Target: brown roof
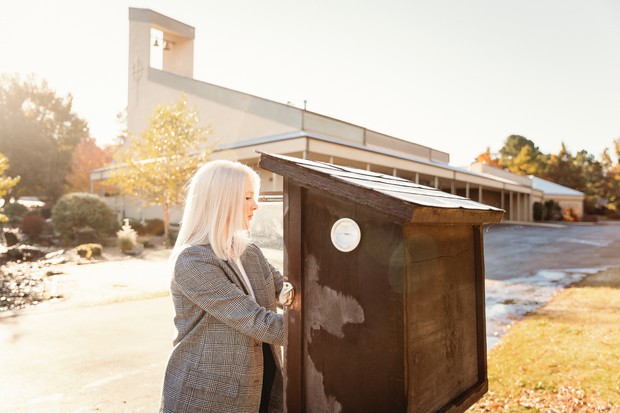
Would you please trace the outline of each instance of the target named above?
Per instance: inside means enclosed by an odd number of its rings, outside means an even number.
[[[292,179],[302,186],[322,190],[335,196],[347,198],[360,204],[374,208],[399,221],[446,223],[467,223],[500,222],[503,210],[433,188],[415,183],[402,178],[355,168],[273,154],[261,153],[259,167]]]

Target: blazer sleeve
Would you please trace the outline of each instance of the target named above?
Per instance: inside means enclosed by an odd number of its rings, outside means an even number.
[[[182,294],[213,317],[232,328],[258,341],[279,345],[283,343],[283,320],[282,316],[259,305],[234,284],[226,275],[221,265],[223,261],[208,252],[203,246],[190,246],[180,253],[175,264],[174,280]]]
[[[267,263],[273,275],[274,279],[275,289],[275,293],[276,299],[277,299],[283,287],[284,279],[284,278],[281,273],[268,262]]]

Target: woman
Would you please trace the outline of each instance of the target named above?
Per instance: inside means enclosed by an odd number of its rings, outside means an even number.
[[[260,249],[249,241],[247,233],[256,208],[260,182],[257,174],[247,166],[231,161],[212,161],[200,168],[190,180],[179,234],[171,257],[174,267],[171,291],[176,314],[174,322],[178,332],[166,370],[160,412],[184,412],[281,412],[283,408],[283,393],[280,354],[280,347],[283,343],[283,317],[276,312],[278,297],[282,303],[289,304],[292,299],[292,292],[283,291],[284,280],[281,274],[267,262]]]

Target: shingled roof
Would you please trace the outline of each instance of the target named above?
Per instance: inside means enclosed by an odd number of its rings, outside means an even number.
[[[388,215],[394,220],[400,221],[446,223],[467,223],[500,222],[503,210],[433,188],[417,184],[406,179],[355,168],[273,154],[261,153],[259,166],[295,181],[301,186],[321,190],[335,196],[347,198],[361,205],[374,208]]]

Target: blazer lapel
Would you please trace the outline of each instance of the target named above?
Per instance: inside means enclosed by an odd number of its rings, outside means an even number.
[[[231,270],[233,274],[234,278],[231,281],[242,288],[242,289],[247,295],[251,295],[244,281],[240,271],[237,266],[234,262],[233,260],[225,260],[226,263]]]

